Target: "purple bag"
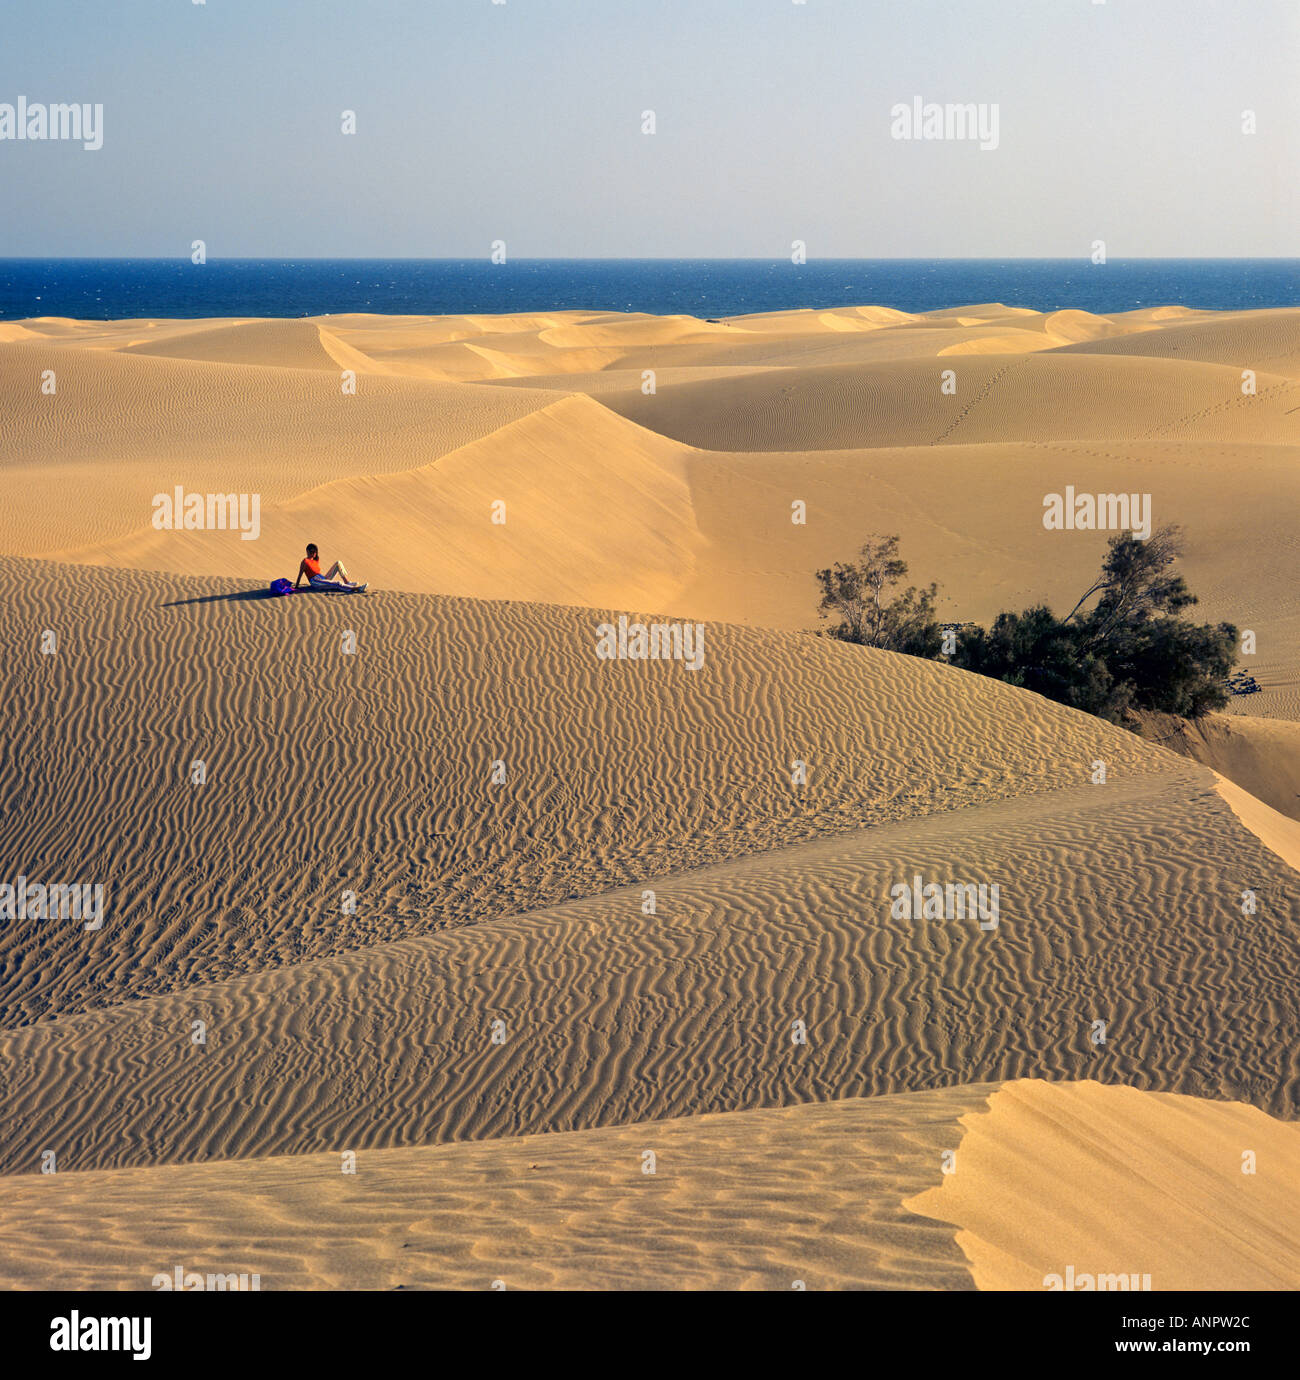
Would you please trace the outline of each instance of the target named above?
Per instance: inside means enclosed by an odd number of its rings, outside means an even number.
[[[272,581],[269,586],[270,592],[274,595],[287,595],[292,593],[294,588],[293,584],[288,578],[280,577]]]

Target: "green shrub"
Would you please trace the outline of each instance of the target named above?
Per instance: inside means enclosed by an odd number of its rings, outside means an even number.
[[[1099,575],[1065,619],[1058,619],[1046,605],[999,614],[990,628],[965,628],[956,636],[950,664],[1015,685],[1113,722],[1120,722],[1129,708],[1158,710],[1194,718],[1228,703],[1226,680],[1236,660],[1237,628],[1229,623],[1195,625],[1182,614],[1198,601],[1172,567],[1183,549],[1180,528],[1165,525],[1144,541],[1127,532],[1111,538]],[[919,592],[913,586],[890,598],[885,597],[907,573],[908,566],[898,557],[899,537],[873,537],[863,546],[858,563],[840,563],[815,575],[822,592],[820,615],[838,612],[841,620],[828,634],[846,641],[932,658],[940,656],[945,629],[933,618],[937,584]]]

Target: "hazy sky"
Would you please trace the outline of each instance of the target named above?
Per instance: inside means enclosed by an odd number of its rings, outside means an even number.
[[[1085,256],[1099,237],[1112,257],[1300,255],[1300,5],[1289,0],[559,0],[103,0],[5,0],[0,41],[0,101],[103,103],[104,147],[0,140],[0,256],[181,256],[201,237],[211,256],[479,257],[501,238],[512,257],[785,257],[800,238],[810,257]],[[998,104],[1000,145],[892,139],[890,107],[914,100]],[[356,111],[357,134],[339,132],[345,109]],[[1242,111],[1256,111],[1258,133],[1242,134]],[[656,112],[657,133],[640,132],[646,109]]]

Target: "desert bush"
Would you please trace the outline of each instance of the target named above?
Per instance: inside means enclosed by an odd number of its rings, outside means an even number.
[[[938,654],[941,644],[941,630],[933,614],[938,584],[919,590],[912,586],[888,598],[907,573],[908,565],[898,557],[899,536],[882,537],[874,534],[864,543],[857,562],[838,562],[832,567],[814,573],[822,594],[818,612],[823,619],[836,612],[841,620],[827,629],[825,634],[842,641],[927,657]]]
[[[1195,624],[1184,613],[1198,601],[1173,567],[1182,551],[1182,530],[1167,524],[1144,541],[1127,531],[1111,538],[1099,574],[1068,615],[1060,620],[1046,604],[998,615],[990,628],[964,627],[956,634],[950,664],[1013,684],[1113,722],[1121,722],[1129,709],[1150,709],[1194,718],[1228,703],[1227,679],[1236,660],[1237,627],[1229,623]],[[824,617],[837,612],[841,620],[827,632],[840,640],[932,658],[942,656],[943,626],[935,619],[936,583],[918,591],[914,586],[892,595],[909,569],[899,555],[899,537],[871,536],[863,547],[858,560],[815,572],[822,596],[818,611]]]

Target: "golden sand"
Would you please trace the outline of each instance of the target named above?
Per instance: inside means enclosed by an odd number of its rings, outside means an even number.
[[[1300,496],[1300,311],[1042,313],[985,304],[920,315],[868,307],[703,320],[573,311],[499,317],[6,323],[0,326],[0,440],[4,877],[105,883],[106,923],[6,919],[0,1003],[0,1284],[141,1289],[173,1267],[259,1271],[263,1287],[814,1288],[1037,1288],[1055,1270],[1150,1273],[1154,1288],[1296,1288],[1296,869],[1300,862],[1300,596],[1294,531]],[[1152,718],[1142,738],[1019,690],[938,664],[816,639],[814,569],[851,556],[869,532],[899,532],[913,580],[942,584],[941,617],[977,621],[1042,600],[1064,613],[1093,578],[1107,534],[1045,531],[1042,498],[1065,487],[1150,493],[1154,521],[1183,523],[1197,617],[1253,630],[1261,691],[1190,727]],[[600,660],[598,626],[625,615],[703,624],[702,664]],[[258,494],[260,535],[153,527],[153,496],[184,491]],[[896,917],[890,889],[914,879],[998,883],[998,921]],[[293,574],[307,539],[373,587],[364,598],[262,598],[271,577]]]

